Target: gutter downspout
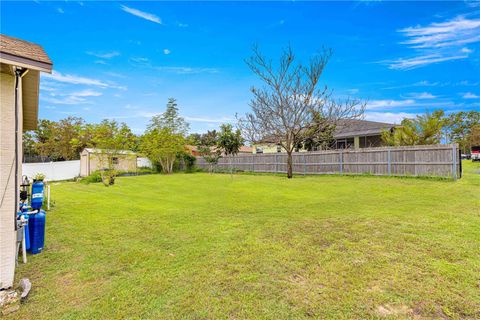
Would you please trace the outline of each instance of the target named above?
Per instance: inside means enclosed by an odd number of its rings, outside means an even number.
[[[28,73],[28,69],[16,67],[15,72],[15,96],[14,100],[15,106],[15,183],[15,191],[14,214],[14,222],[15,230],[17,230],[17,225],[16,221],[17,217],[18,205],[19,188],[18,181],[18,172],[19,164],[18,166],[19,152],[18,142],[19,126],[19,107],[18,103],[19,91],[19,83],[23,77]]]

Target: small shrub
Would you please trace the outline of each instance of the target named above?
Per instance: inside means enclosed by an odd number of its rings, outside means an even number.
[[[185,165],[185,172],[189,173],[194,172],[195,167],[196,157],[190,154],[185,153],[183,156],[183,160]]]
[[[137,173],[142,174],[152,174],[157,172],[154,168],[146,167],[141,167],[137,168]]]
[[[33,180],[36,181],[43,181],[45,179],[46,175],[42,173],[37,173],[33,176]]]
[[[102,182],[102,177],[100,172],[98,171],[94,171],[88,176],[84,177],[79,180],[80,182],[88,184],[91,183],[98,183]]]

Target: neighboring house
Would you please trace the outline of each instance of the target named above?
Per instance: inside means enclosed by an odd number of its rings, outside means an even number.
[[[14,278],[16,249],[16,218],[19,200],[19,191],[22,174],[22,137],[23,131],[36,129],[37,125],[40,72],[52,73],[52,63],[42,47],[36,44],[3,35],[0,35],[0,63],[1,67],[0,80],[0,186],[1,193],[0,214],[0,289],[8,288],[12,286]]]
[[[362,120],[344,120],[339,122],[333,136],[334,140],[331,146],[332,149],[360,148],[377,147],[384,146],[381,136],[382,132],[394,130],[398,126],[394,124]],[[268,153],[285,152],[285,150],[273,143],[266,142],[254,145],[253,153]],[[295,151],[306,151],[304,149]]]
[[[190,145],[186,145],[185,147],[187,151],[189,151],[192,155],[196,157],[201,155],[199,151],[197,146]],[[253,148],[248,146],[242,146],[239,151],[238,154],[249,154],[253,153]],[[211,147],[212,152],[214,149],[215,151],[215,147]]]
[[[109,156],[107,151],[101,149],[85,148],[80,154],[80,176],[88,176],[93,172],[98,170],[107,169],[108,167]],[[121,171],[134,172],[137,170],[137,155],[135,152],[127,150],[119,150],[114,152],[115,154],[112,158],[114,169]]]

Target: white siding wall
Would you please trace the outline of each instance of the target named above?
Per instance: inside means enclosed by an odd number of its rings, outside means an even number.
[[[0,280],[0,289],[11,287],[14,279],[15,261],[15,243],[16,239],[15,226],[15,213],[16,209],[15,198],[15,110],[14,102],[15,92],[15,80],[14,76],[0,72],[0,175]],[[21,146],[22,124],[22,106],[19,110],[19,157],[18,162],[21,158],[22,152]],[[19,105],[21,106],[21,83],[19,86]],[[19,179],[21,176],[21,166],[19,166]]]

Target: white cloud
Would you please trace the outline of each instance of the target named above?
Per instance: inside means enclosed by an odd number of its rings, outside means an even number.
[[[58,13],[63,14],[64,14],[64,10],[62,8],[58,8],[56,9]]]
[[[58,97],[43,97],[42,95],[41,100],[51,103],[56,104],[72,105],[81,104],[87,103],[86,99],[81,97],[72,96]]]
[[[107,63],[103,60],[95,60],[94,63],[97,64],[107,65]]]
[[[120,53],[116,51],[106,52],[95,52],[87,51],[86,54],[100,58],[105,59],[109,59],[120,55]]]
[[[414,86],[427,86],[429,87],[441,85],[440,84],[439,82],[432,82],[428,81],[424,80],[426,81],[422,81],[414,83]]]
[[[415,100],[411,99],[407,99],[405,100],[372,100],[367,102],[366,109],[369,110],[375,109],[392,108],[410,106],[415,105]]]
[[[183,28],[185,28],[189,26],[189,25],[184,23],[178,22],[177,21],[177,26]]]
[[[359,89],[355,88],[351,88],[353,89],[349,89],[348,88],[347,93],[352,94],[357,94],[359,91]]]
[[[103,87],[108,87],[110,86],[106,83],[100,80],[73,75],[65,74],[55,71],[53,71],[52,74],[43,74],[42,77],[56,81],[66,83],[74,84],[89,85]]]
[[[441,22],[433,22],[426,26],[419,25],[398,30],[406,39],[400,43],[408,46],[416,51],[415,55],[407,58],[402,58],[381,62],[387,64],[390,69],[407,70],[447,61],[463,59],[468,58],[473,51],[464,45],[480,42],[480,19],[476,18],[467,18],[463,16],[457,16],[455,18]]]
[[[108,83],[101,80],[96,79],[61,73],[53,70],[52,74],[42,74],[42,78],[52,80],[57,82],[64,83],[79,85],[95,86],[103,88],[113,88],[121,90],[127,90],[126,86],[119,86],[113,83],[109,82]]]
[[[163,49],[163,53],[166,55],[170,54],[172,52],[168,49]]]
[[[125,6],[126,5],[121,5],[121,9],[126,12],[138,17],[142,18],[146,20],[154,22],[158,24],[162,24],[161,19],[157,16],[153,14],[138,10],[138,9],[133,8]]]
[[[234,122],[236,118],[222,116],[224,117],[215,117],[195,116],[183,116],[186,121],[194,122],[209,123],[223,123]],[[142,111],[136,113],[137,116],[147,118],[151,118],[160,114],[162,113],[160,112]],[[125,109],[138,109],[138,107],[134,106],[127,105]]]
[[[47,96],[42,95],[41,99],[44,101],[55,104],[64,104],[69,105],[89,103],[86,97],[97,97],[102,95],[102,93],[94,90],[87,89],[85,90],[77,91],[69,93],[63,93],[65,92],[58,93],[52,92]]]
[[[230,117],[210,118],[212,117],[196,117],[184,116],[185,120],[193,122],[197,122],[214,123],[222,123],[231,122],[235,121],[235,119]]]
[[[105,72],[105,74],[113,77],[120,78],[128,78],[124,75],[119,73],[108,71],[109,72]]]
[[[424,27],[420,26],[410,27],[399,30],[399,32],[403,33],[408,39],[401,43],[410,45],[413,48],[436,48],[456,46],[460,44],[464,44],[478,42],[480,39],[480,19],[469,19],[462,16],[457,17],[448,21],[437,23],[432,23],[429,25]]]
[[[209,73],[213,74],[219,72],[219,70],[214,68],[206,68],[198,67],[200,68],[194,67],[176,67],[160,66],[154,68],[160,71],[170,72],[180,74],[190,74]]]
[[[383,61],[388,63],[390,69],[404,70],[408,70],[436,63],[453,60],[463,59],[468,57],[468,55],[443,56],[436,54],[429,54],[431,55],[418,56],[411,58],[400,58],[396,60],[390,61]]]
[[[456,86],[478,86],[480,83],[480,82],[471,82],[467,80],[465,80],[455,83]]]
[[[480,98],[480,96],[475,94],[471,92],[466,92],[468,93],[464,93],[462,97],[465,99],[476,99]]]
[[[149,64],[149,62],[150,62],[148,58],[142,57],[134,57],[130,58],[131,61],[136,63],[143,64]]]
[[[415,99],[434,99],[438,97],[428,92],[421,92],[419,93],[411,93],[407,95]]]
[[[400,124],[403,119],[406,118],[414,118],[417,114],[401,112],[397,113],[387,112],[368,112],[364,115],[366,120],[381,122]]]
[[[102,94],[101,92],[95,91],[88,89],[84,90],[71,93],[72,96],[85,97],[97,96],[101,96]]]
[[[464,0],[467,5],[472,8],[479,8],[480,6],[480,1],[478,0]]]
[[[157,112],[143,111],[141,111],[137,113],[138,116],[146,118],[151,118],[162,113]]]

